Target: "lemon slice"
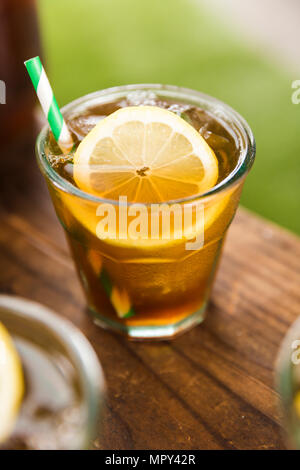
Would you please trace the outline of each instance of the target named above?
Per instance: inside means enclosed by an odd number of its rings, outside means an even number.
[[[218,177],[218,164],[215,154],[202,137],[192,126],[175,114],[162,108],[152,106],[124,107],[99,122],[80,144],[74,156],[74,179],[79,188],[89,193],[108,199],[118,200],[120,195],[126,196],[128,202],[150,203],[160,203],[200,194],[214,186]]]
[[[150,237],[146,239],[130,239],[130,237],[123,239],[110,237],[104,232],[102,236],[99,227],[99,218],[96,214],[97,207],[92,202],[80,200],[66,193],[61,193],[60,197],[63,204],[60,217],[64,225],[72,234],[73,230],[76,238],[79,234],[79,229],[76,225],[76,221],[102,243],[101,247],[107,255],[109,246],[122,249],[122,248],[138,250],[146,256],[154,249],[160,249],[160,254],[167,256],[165,250],[181,245],[184,248],[186,242],[196,237],[200,232],[204,230],[204,240],[212,239],[212,234],[208,235],[210,230],[214,230],[215,236],[225,228],[227,218],[222,218],[222,213],[226,211],[232,213],[230,202],[236,192],[236,188],[234,187],[214,199],[210,204],[205,204],[204,209],[204,222],[200,218],[199,225],[194,224],[186,228],[184,235],[181,239],[176,239],[174,232],[171,239],[154,239]],[[121,252],[110,250],[110,257],[118,260],[121,256]],[[92,267],[97,266],[98,260],[92,260]]]
[[[5,441],[13,429],[18,413],[24,389],[24,383],[21,362],[12,340],[6,328],[0,323],[0,442]]]

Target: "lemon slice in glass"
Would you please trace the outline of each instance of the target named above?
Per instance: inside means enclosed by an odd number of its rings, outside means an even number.
[[[192,126],[175,114],[162,108],[152,106],[124,107],[99,122],[83,140],[76,151],[74,159],[74,178],[78,187],[86,192],[108,199],[118,200],[120,195],[126,196],[128,202],[150,203],[160,203],[198,195],[205,192],[216,184],[218,176],[218,164],[215,154],[202,137]]]
[[[0,323],[0,443],[5,441],[12,431],[17,417],[24,390],[24,382],[21,362],[12,340],[6,328]]]

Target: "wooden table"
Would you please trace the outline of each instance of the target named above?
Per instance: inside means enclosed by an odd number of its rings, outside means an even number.
[[[45,184],[34,160],[32,139],[28,137],[25,141],[18,141],[1,151],[0,260],[0,292],[19,295],[45,304],[76,324],[90,340],[98,354],[106,375],[108,390],[108,398],[100,433],[93,447],[102,449],[284,449],[278,407],[278,397],[274,389],[274,364],[279,345],[287,329],[300,312],[299,271],[300,242],[297,237],[240,208],[230,229],[207,317],[205,323],[171,342],[149,343],[135,343],[96,327],[86,313],[84,299],[64,239],[63,233],[52,208]]]

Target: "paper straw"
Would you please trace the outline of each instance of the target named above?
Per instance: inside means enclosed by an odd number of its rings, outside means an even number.
[[[56,141],[64,153],[70,152],[74,144],[73,140],[55,98],[47,76],[41,62],[38,56],[25,61],[24,63],[31,79],[36,92],[43,110]],[[136,313],[130,303],[129,297],[126,291],[117,288],[113,286],[106,271],[102,269],[99,276],[103,287],[111,302],[117,314],[121,318],[128,318]]]
[[[39,57],[38,56],[25,61],[24,63],[31,79],[41,105],[50,127],[57,142],[63,152],[68,152],[72,149],[74,142],[62,115],[54,95],[46,73]]]

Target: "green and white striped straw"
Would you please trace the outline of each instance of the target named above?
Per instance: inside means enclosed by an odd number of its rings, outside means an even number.
[[[25,61],[24,63],[31,79],[41,105],[50,127],[57,142],[63,152],[69,152],[73,146],[73,140],[71,135],[65,122],[54,95],[46,73],[39,57],[38,56]]]
[[[25,61],[24,63],[31,79],[36,92],[43,110],[56,141],[64,153],[70,152],[74,144],[73,140],[55,98],[50,84],[39,57],[38,56]],[[128,318],[136,313],[130,303],[127,293],[113,286],[106,271],[102,269],[99,276],[103,287],[111,302],[117,314],[121,318]]]

